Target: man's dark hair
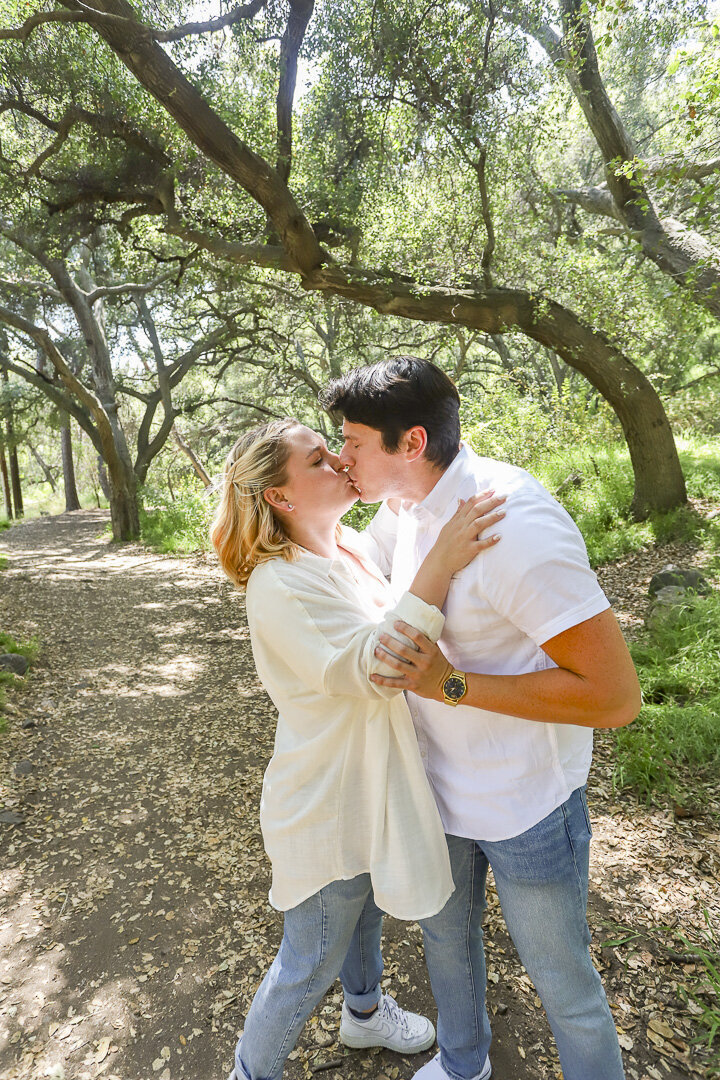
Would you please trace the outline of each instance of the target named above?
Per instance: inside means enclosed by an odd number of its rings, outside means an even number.
[[[449,377],[431,362],[413,356],[399,356],[368,366],[354,369],[332,382],[320,395],[320,403],[331,413],[339,414],[350,422],[363,424],[380,431],[383,449],[391,453],[397,451],[402,433],[415,426],[423,426],[427,434],[426,459],[436,466],[446,468],[456,456],[460,443],[459,398],[457,389]]]

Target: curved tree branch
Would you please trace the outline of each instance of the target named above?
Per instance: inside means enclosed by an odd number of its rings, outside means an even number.
[[[320,245],[310,225],[289,189],[269,163],[238,138],[149,34],[146,27],[136,21],[133,9],[127,0],[97,0],[98,7],[116,17],[116,23],[89,15],[88,20],[145,88],[160,102],[200,150],[249,193],[264,209],[271,221],[294,268],[303,275],[310,273],[329,258]],[[65,6],[74,9],[80,0],[62,0]]]
[[[252,0],[248,4],[236,6],[224,15],[202,22],[191,22],[180,25],[168,30],[153,30],[152,35],[157,42],[170,42],[179,40],[185,37],[216,32],[233,25],[239,21],[252,19],[267,4],[267,0]]]
[[[314,6],[314,0],[291,0],[288,22],[281,41],[280,58],[280,75],[276,106],[278,134],[276,171],[284,183],[289,179],[292,161],[292,112],[297,78],[298,56]]]
[[[0,368],[16,375],[31,385],[42,391],[58,408],[70,414],[89,436],[97,450],[101,450],[96,430],[88,413],[80,406],[76,400],[54,383],[37,371],[11,361],[0,355]],[[0,308],[0,319],[4,320],[2,310]]]
[[[0,28],[0,40],[18,40],[24,43],[33,31],[39,26],[50,23],[80,23],[86,21],[83,12],[63,11],[52,11],[50,12],[37,12],[27,18],[21,27],[13,28]]]

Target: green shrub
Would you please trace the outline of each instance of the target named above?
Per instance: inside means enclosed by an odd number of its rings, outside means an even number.
[[[0,570],[5,570],[8,564],[8,560],[6,556],[0,555]]]
[[[707,780],[713,781],[720,766],[720,594],[714,593],[707,597],[696,597],[659,615],[641,641],[632,645],[631,650],[643,691],[644,704],[638,720],[616,732],[617,753],[615,773],[617,785],[632,787],[646,800],[654,794],[667,794],[679,799],[681,788],[698,788]]]
[[[165,492],[160,493],[146,488],[142,494],[143,506],[140,511],[141,538],[146,545],[153,550],[164,553],[185,554],[209,549],[208,532],[215,504],[195,487],[186,486],[178,491],[174,500]]]
[[[11,522],[6,518],[0,518],[0,531],[6,530],[11,528]]]

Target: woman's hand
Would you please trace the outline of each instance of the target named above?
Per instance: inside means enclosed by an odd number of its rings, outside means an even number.
[[[394,627],[413,642],[416,648],[402,643],[392,635],[381,634],[374,654],[399,673],[396,677],[390,677],[374,674],[370,675],[371,681],[381,685],[398,687],[404,690],[409,690],[422,697],[443,701],[442,685],[453,667],[437,645],[431,641],[421,632],[402,621],[396,621]]]
[[[496,496],[493,491],[486,491],[465,501],[461,500],[455,513],[442,528],[428,556],[446,568],[453,574],[467,565],[482,551],[493,546],[499,541],[500,537],[496,534],[484,536],[484,532],[503,518],[506,512],[501,506],[505,502],[506,496]]]

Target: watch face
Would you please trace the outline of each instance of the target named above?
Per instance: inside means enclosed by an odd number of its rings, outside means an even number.
[[[443,688],[445,696],[454,700],[459,700],[463,695],[465,691],[464,681],[458,676],[452,675],[444,683]]]

